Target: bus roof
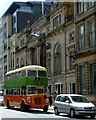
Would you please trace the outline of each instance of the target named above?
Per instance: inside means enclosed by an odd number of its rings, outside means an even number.
[[[24,67],[13,70],[6,73],[6,75],[17,72],[24,70],[42,70],[46,71],[46,68],[38,65],[32,65],[28,66],[24,66]]]

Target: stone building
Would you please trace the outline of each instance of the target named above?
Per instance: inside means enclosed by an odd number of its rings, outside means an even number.
[[[51,10],[49,14],[45,15],[42,16],[35,20],[31,27],[30,24],[30,20],[27,24],[27,27],[25,28],[17,34],[11,36],[10,40],[9,45],[10,43],[10,50],[13,54],[15,50],[14,59],[10,57],[8,60],[9,60],[9,65],[13,70],[14,66],[17,68],[22,67],[28,65],[33,65],[35,64],[43,66],[47,68],[48,74],[48,94],[52,94],[53,92],[57,92],[57,94],[64,93],[70,93],[74,94],[75,93],[82,94],[88,97],[91,101],[95,101],[96,95],[96,38],[96,32],[95,28],[96,24],[95,22],[96,16],[95,14],[96,2],[76,2],[73,4],[72,2],[66,3],[68,2],[62,2],[58,3],[54,3],[51,7]],[[14,46],[14,39],[15,41],[15,47],[11,47],[12,44]],[[1,34],[0,34],[1,37],[3,35]],[[7,53],[9,53],[8,50]]]
[[[9,46],[10,42],[9,36],[11,35],[12,29],[11,30],[12,25],[11,21],[12,17],[9,15],[3,20],[1,20],[0,29],[0,90],[1,90],[5,89],[3,88],[4,80],[4,76],[7,71],[8,69],[9,71],[10,61],[10,55],[9,50],[10,50],[8,46]]]
[[[18,59],[20,59],[19,62],[20,62],[19,67],[26,66],[24,65],[36,64],[47,67],[48,73],[48,94],[52,94],[53,92],[57,92],[57,94],[64,93],[76,93],[76,84],[75,71],[73,63],[74,62],[73,59],[72,55],[74,52],[74,27],[74,18],[73,20],[74,5],[69,3],[56,3],[51,8],[51,10],[50,14],[41,17],[37,20],[36,20],[30,29],[26,29],[22,32],[21,33],[19,37],[19,48],[17,52],[16,53],[16,63],[18,63]],[[21,43],[23,43],[22,46],[21,48]]]
[[[96,9],[96,2],[78,2],[80,3],[75,3],[74,7],[75,13],[74,12],[75,19],[74,17],[75,23],[75,46],[76,44],[75,53],[75,57],[76,74],[77,92],[78,94],[82,94],[87,96],[91,101],[95,101],[96,103],[96,26],[96,17],[95,13]]]
[[[2,16],[2,18],[0,20],[0,52],[0,90],[3,90],[4,82],[4,77],[6,72],[11,70],[15,69],[15,66],[18,67],[22,66],[24,65],[23,62],[24,62],[22,58],[22,60],[20,60],[20,66],[19,66],[19,62],[18,57],[16,61],[15,60],[15,51],[18,51],[19,42],[18,41],[18,36],[21,31],[26,27],[28,27],[29,23],[32,25],[36,19],[40,16],[41,16],[42,10],[42,2],[36,2],[32,1],[34,2],[13,2]],[[44,14],[48,14],[50,11],[51,3],[49,2],[44,2]],[[22,48],[23,40],[20,43],[20,49]],[[16,65],[15,64],[16,62]]]
[[[73,50],[72,50],[74,53],[74,45],[70,47],[68,47],[70,40],[72,44],[73,44],[74,40],[72,42],[70,39],[70,35],[73,33],[74,35],[74,27],[73,14],[74,8],[72,3],[57,3],[59,4],[54,4],[51,9],[50,18],[50,31],[48,31],[48,33],[46,37],[46,41],[51,44],[51,46],[50,48],[46,50],[46,63],[49,75],[49,81],[48,79],[49,87],[48,85],[49,90],[49,94],[55,92],[58,94],[63,93],[71,93],[71,88],[73,94],[73,90],[75,94],[76,91],[74,90],[72,89],[71,84],[74,83],[75,85],[76,81],[75,76],[75,72],[73,69],[73,74],[69,66],[70,62],[70,57],[67,56],[70,56],[70,52],[73,47]]]

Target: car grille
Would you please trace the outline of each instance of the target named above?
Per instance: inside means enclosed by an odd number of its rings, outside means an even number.
[[[42,98],[34,98],[34,104],[39,105],[40,105],[42,100],[40,99]]]
[[[83,108],[86,110],[92,110],[92,107],[85,107],[87,108]]]

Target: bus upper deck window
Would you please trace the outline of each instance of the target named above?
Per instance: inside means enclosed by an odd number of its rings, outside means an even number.
[[[38,71],[38,76],[41,77],[46,77],[46,71]]]
[[[36,75],[37,75],[35,70],[28,70],[28,76],[32,76],[36,77]]]

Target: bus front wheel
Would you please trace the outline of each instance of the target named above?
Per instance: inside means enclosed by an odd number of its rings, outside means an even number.
[[[9,100],[7,100],[7,109],[11,108],[10,107],[9,104]]]
[[[46,112],[48,111],[48,106],[46,106],[48,105],[44,106],[43,111]]]

